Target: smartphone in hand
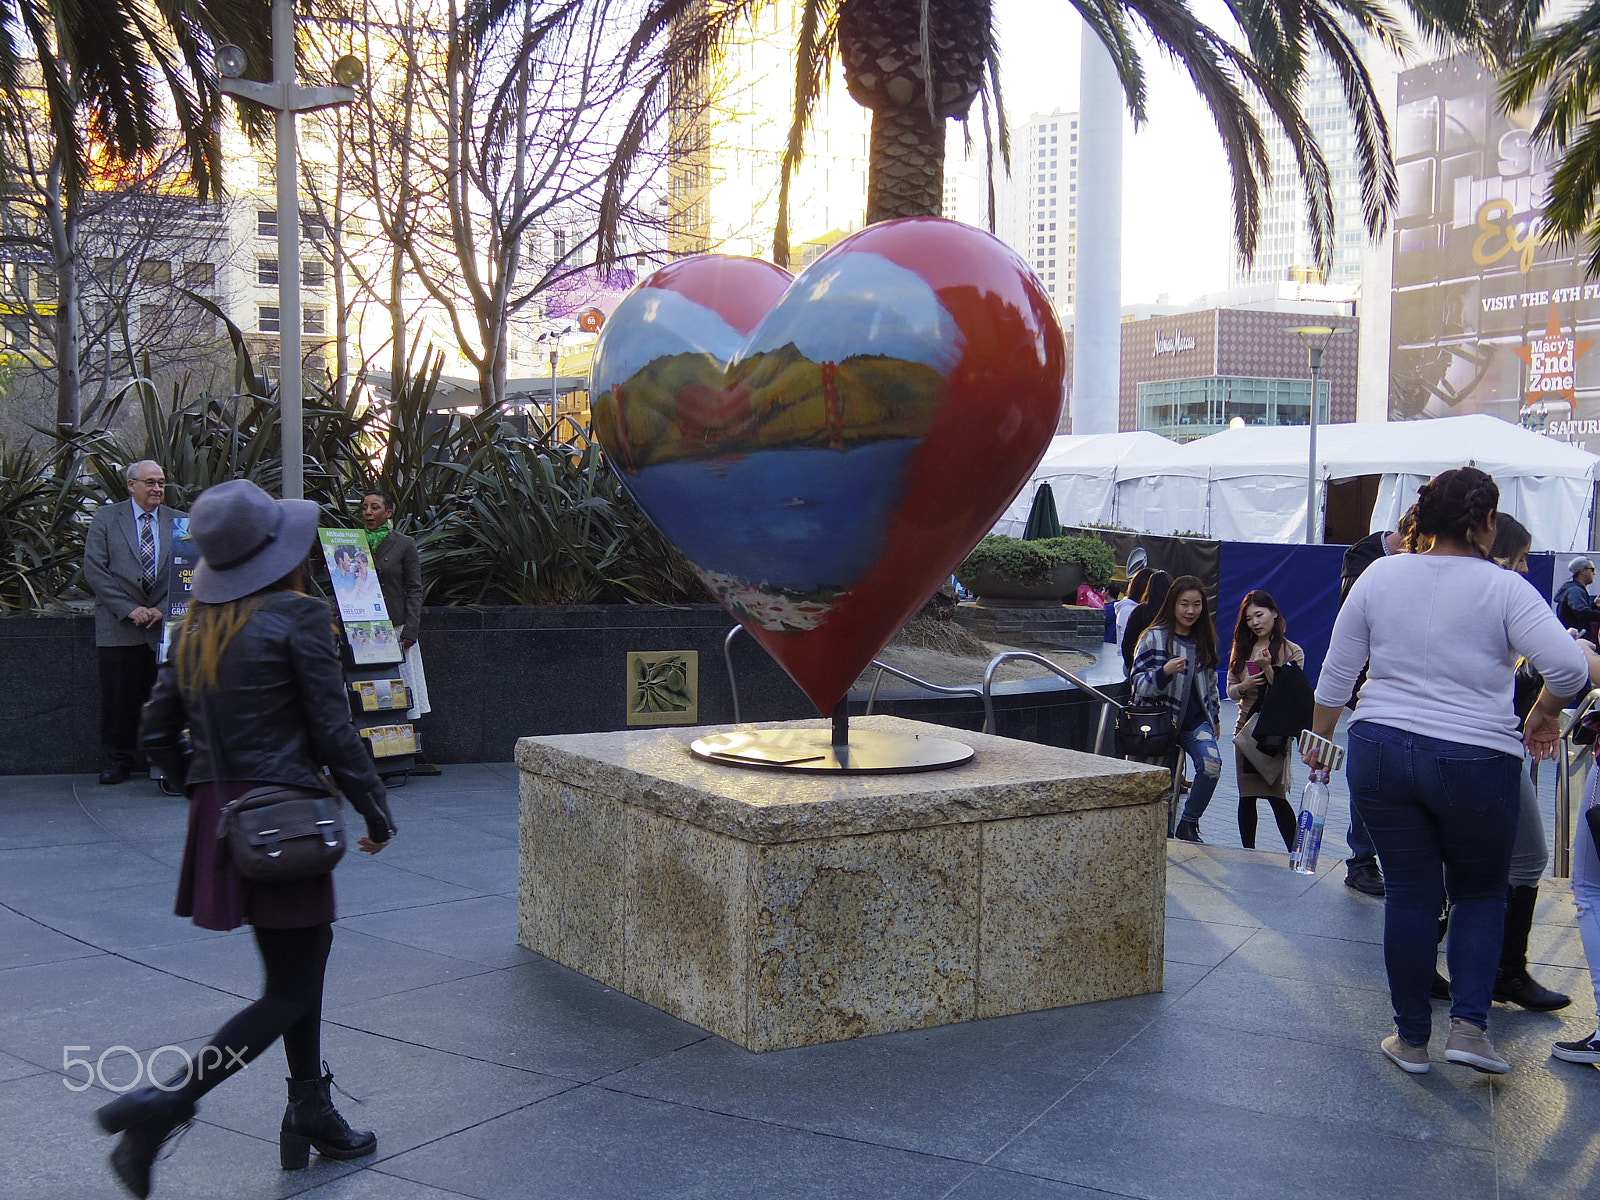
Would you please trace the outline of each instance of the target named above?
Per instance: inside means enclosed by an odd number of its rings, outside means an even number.
[[[1247,674],[1251,676],[1256,676],[1262,674],[1262,667],[1260,662],[1256,660],[1252,660],[1246,663]]]

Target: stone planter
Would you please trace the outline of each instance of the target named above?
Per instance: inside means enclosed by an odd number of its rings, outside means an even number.
[[[984,571],[977,572],[968,586],[981,603],[997,603],[1004,607],[1061,605],[1076,596],[1078,588],[1086,582],[1081,565],[1075,562],[1058,564],[1053,570],[1050,579],[1042,583],[1022,583]]]

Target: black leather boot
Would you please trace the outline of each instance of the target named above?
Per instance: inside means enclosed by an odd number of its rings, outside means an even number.
[[[1537,897],[1537,886],[1513,886],[1508,889],[1501,962],[1497,974],[1493,997],[1495,1001],[1515,1004],[1530,1011],[1552,1011],[1568,1006],[1571,997],[1546,988],[1533,979],[1527,971],[1526,954]]]
[[[324,1075],[319,1079],[299,1080],[287,1079],[288,1101],[280,1132],[280,1163],[283,1170],[298,1170],[308,1166],[310,1149],[314,1146],[321,1156],[341,1160],[349,1160],[372,1154],[376,1148],[376,1137],[373,1132],[352,1130],[330,1099],[333,1078],[324,1062]]]
[[[1195,843],[1203,843],[1198,828],[1197,820],[1180,819],[1173,835],[1175,839]]]
[[[98,1109],[95,1118],[107,1133],[121,1133],[122,1137],[110,1157],[111,1166],[124,1187],[139,1200],[144,1200],[150,1194],[152,1165],[161,1147],[167,1140],[187,1126],[195,1111],[195,1104],[174,1087],[169,1090],[154,1086],[146,1086],[119,1097]]]

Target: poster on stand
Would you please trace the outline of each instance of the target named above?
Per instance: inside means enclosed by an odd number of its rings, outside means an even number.
[[[360,530],[319,530],[319,539],[340,613],[345,623],[388,622],[390,616],[385,605],[376,570],[373,565],[365,533]],[[390,659],[373,660],[384,662]]]
[[[404,657],[395,630],[388,620],[356,622],[345,620],[346,636],[353,654],[353,661],[358,665],[397,663]]]
[[[190,536],[188,515],[172,518],[171,547],[168,570],[166,611],[163,624],[163,634],[158,661],[165,662],[169,656],[176,631],[188,610],[193,584],[194,571],[199,559],[199,553]]]

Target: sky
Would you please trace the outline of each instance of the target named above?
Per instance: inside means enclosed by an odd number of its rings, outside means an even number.
[[[1230,189],[1221,143],[1205,107],[1186,76],[1149,43],[1142,45],[1148,87],[1148,122],[1137,134],[1125,119],[1122,303],[1154,302],[1165,293],[1174,304],[1227,288],[1232,242],[1232,211]],[[1023,123],[1030,113],[1077,109],[1081,20],[1064,0],[994,0],[1001,48],[1001,96],[1014,125]],[[1227,29],[1221,0],[1199,0],[1195,12],[1219,29]]]

